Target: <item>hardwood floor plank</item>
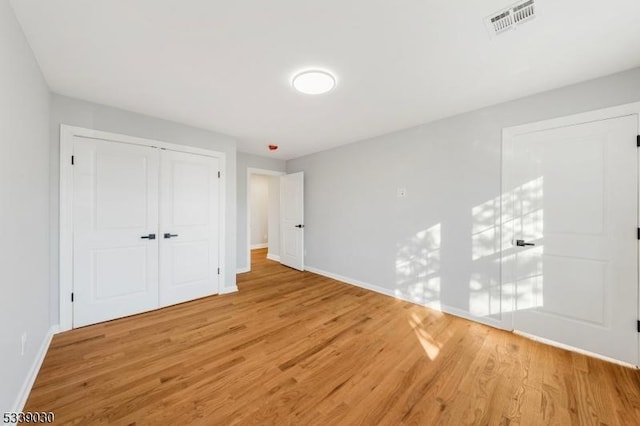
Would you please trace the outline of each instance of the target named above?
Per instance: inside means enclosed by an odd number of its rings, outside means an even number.
[[[239,293],[209,297],[151,312],[65,332],[54,337],[24,411],[54,411],[57,424],[99,425],[218,424],[289,424],[320,425],[365,424],[444,425],[640,424],[640,372],[544,345],[509,333],[305,272],[296,271],[266,259],[266,249],[253,252],[252,272],[238,276]]]

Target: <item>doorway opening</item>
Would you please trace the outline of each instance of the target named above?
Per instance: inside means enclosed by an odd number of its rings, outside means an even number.
[[[247,244],[247,271],[251,271],[252,259],[252,250],[264,250],[268,259],[280,262],[280,176],[285,175],[285,172],[252,168],[247,169]]]

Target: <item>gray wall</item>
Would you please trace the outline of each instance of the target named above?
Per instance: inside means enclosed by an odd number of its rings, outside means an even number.
[[[479,241],[473,237],[480,220],[478,213],[500,194],[501,152],[501,128],[640,100],[640,68],[629,71],[479,110],[293,160],[287,162],[287,172],[305,171],[305,227],[306,265],[368,285],[390,294],[425,304],[440,305],[444,310],[500,326],[509,326],[502,322],[499,310],[490,300],[499,297],[500,271],[498,252],[473,260],[474,245]],[[500,246],[497,232],[494,239],[482,242],[488,247]],[[397,188],[407,188],[407,197],[397,198]]]
[[[64,124],[146,138],[164,142],[191,146],[224,152],[226,156],[226,271],[223,284],[228,288],[235,287],[236,255],[236,141],[231,137],[209,131],[139,114],[53,94],[51,104],[50,136],[51,142],[50,168],[51,172],[51,249],[52,253],[51,264],[51,301],[52,321],[58,322],[58,310],[59,288],[58,276],[59,192],[59,132],[60,124]]]
[[[286,171],[286,161],[239,152],[237,154],[237,257],[237,270],[242,271],[249,267],[247,256],[247,168],[256,168],[275,171]]]
[[[49,92],[32,52],[7,1],[0,1],[0,57],[2,61],[0,68],[0,162],[0,219],[2,239],[0,246],[0,346],[0,412],[12,411],[16,399],[50,327],[49,302],[49,123]],[[26,353],[21,356],[21,335],[27,333]]]

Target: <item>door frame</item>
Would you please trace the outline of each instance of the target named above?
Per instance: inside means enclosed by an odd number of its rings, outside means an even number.
[[[219,236],[219,251],[220,277],[224,281],[226,266],[226,252],[225,248],[226,234],[226,154],[222,152],[120,134],[61,124],[60,129],[60,151],[59,164],[60,168],[59,199],[59,323],[60,332],[73,329],[73,306],[71,300],[73,288],[73,171],[71,160],[73,153],[73,145],[75,137],[117,142],[188,153],[218,158],[220,171]],[[222,285],[219,281],[218,293],[220,294]]]
[[[505,193],[504,183],[505,167],[505,145],[519,136],[530,133],[563,127],[582,124],[635,115],[638,121],[638,133],[640,133],[640,102],[630,103],[557,118],[539,121],[511,127],[503,128],[502,133],[501,156],[500,193],[500,245],[501,261],[500,280],[502,312],[502,322],[505,328],[539,341],[576,352],[626,365],[625,363],[577,348],[570,347],[559,342],[554,342],[540,337],[527,335],[514,329],[514,305],[507,298],[505,294],[506,283],[504,282],[505,254],[510,247],[504,247],[503,236],[505,223],[502,209]],[[640,320],[640,282],[636,284],[638,288],[637,313]],[[640,191],[640,149],[639,147],[637,174],[638,186]],[[638,198],[637,217],[637,225],[640,229],[640,192]],[[638,263],[640,268],[640,242],[639,240]],[[640,340],[638,350],[640,355]]]
[[[248,167],[247,169],[246,182],[246,235],[246,250],[247,266],[237,271],[237,273],[245,273],[251,271],[251,235],[250,231],[251,213],[251,204],[250,200],[251,180],[251,175],[264,175],[278,177],[285,175],[287,172]],[[281,238],[278,234],[277,239]]]

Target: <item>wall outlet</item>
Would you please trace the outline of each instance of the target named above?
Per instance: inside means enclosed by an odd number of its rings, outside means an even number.
[[[21,337],[21,355],[24,356],[26,351],[27,335],[27,334],[28,333],[24,332]]]

